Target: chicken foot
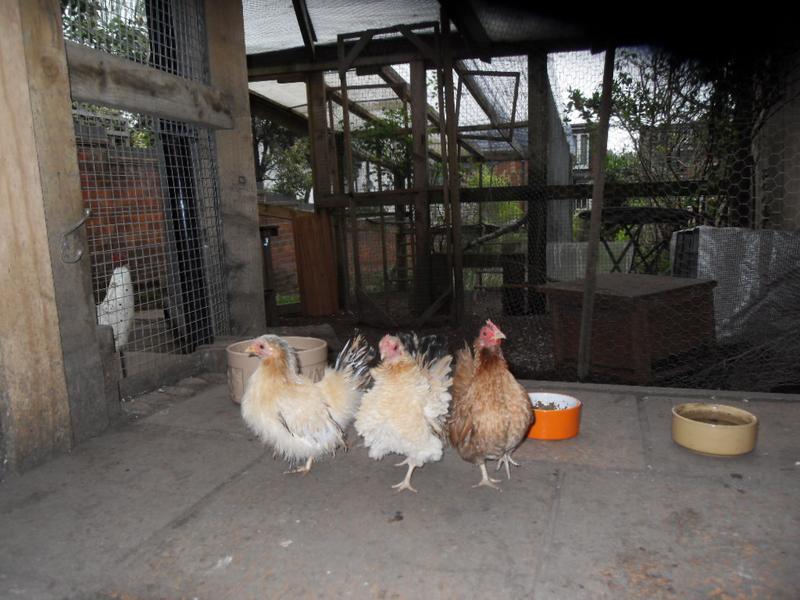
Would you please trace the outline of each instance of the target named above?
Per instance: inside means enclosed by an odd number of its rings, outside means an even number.
[[[486,466],[484,461],[479,465],[482,474],[482,478],[480,482],[472,487],[480,487],[484,486],[492,488],[502,492],[502,490],[500,487],[496,485],[501,480],[489,478]]]
[[[306,475],[310,471],[313,459],[312,457],[309,457],[305,465],[304,466],[289,470],[284,472],[284,474],[299,474]]]
[[[409,461],[409,459],[408,459],[394,466],[399,466],[408,465],[408,469],[404,480],[397,484],[390,486],[398,492],[407,489],[415,493],[418,491],[410,485],[410,481],[412,473],[416,466]]]
[[[497,464],[496,471],[500,469],[502,465],[504,465],[508,480],[510,480],[510,474],[509,463],[519,468],[520,464],[512,459],[510,453],[506,453],[499,459]]]

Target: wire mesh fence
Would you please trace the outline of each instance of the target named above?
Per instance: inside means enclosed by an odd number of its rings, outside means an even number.
[[[226,298],[215,144],[212,132],[194,125],[92,104],[77,103],[72,107],[84,205],[92,211],[86,227],[98,324],[111,326],[124,380],[123,389],[131,393],[159,385],[159,374],[186,365],[182,357],[228,331],[229,316]],[[61,3],[65,38],[177,75],[201,81],[208,80],[201,1],[159,2],[97,0]]]
[[[798,385],[797,334],[800,327],[799,190],[800,54],[692,60],[652,48],[624,48],[616,51],[611,120],[605,164],[605,205],[602,213],[589,378],[609,382],[755,390],[784,390]],[[454,63],[453,89],[458,127],[461,244],[465,313],[454,336],[469,338],[486,317],[505,324],[511,365],[521,377],[575,379],[590,219],[603,53],[569,52]],[[416,272],[420,249],[415,247],[414,224],[420,219],[409,196],[395,206],[382,201],[357,208],[358,245],[348,243],[351,289],[357,260],[365,290],[397,325],[412,323],[421,311],[413,296],[423,275],[436,287],[429,301],[451,284],[453,223],[440,190],[446,169],[441,132],[441,76],[429,69],[426,111],[430,241],[428,274]],[[376,69],[377,74],[347,74],[355,195],[416,189],[412,139],[407,64]],[[338,76],[330,73],[328,79],[332,135],[339,136],[343,128],[342,91]]]

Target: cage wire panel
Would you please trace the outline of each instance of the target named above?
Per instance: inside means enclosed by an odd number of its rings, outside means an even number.
[[[797,341],[800,337],[800,259],[797,255],[800,215],[800,53],[796,44],[785,52],[754,49],[750,55],[691,59],[648,47],[617,49],[605,170],[605,193],[597,271],[590,377],[595,381],[751,390],[789,390],[800,385]],[[520,377],[575,379],[594,176],[592,172],[604,54],[585,51],[533,56],[494,57],[490,64],[479,60],[456,61],[454,73],[458,125],[466,317],[456,334],[469,340],[486,317],[494,318],[508,335],[507,354],[515,373]],[[348,98],[359,110],[349,110],[354,153],[353,189],[358,193],[413,189],[413,177],[405,170],[408,138],[407,104],[380,74],[348,74]],[[367,290],[376,300],[405,298],[403,285],[414,287],[413,234],[406,237],[408,252],[398,242],[413,226],[415,215],[407,205],[361,208],[356,219],[360,243],[358,259]],[[438,6],[422,2],[412,18],[378,17],[386,3],[344,4],[338,11],[308,0],[312,19],[321,31],[333,12],[355,25],[330,29],[335,32],[437,20]],[[490,2],[474,1],[475,10],[493,42],[518,41],[546,30],[556,38],[570,36],[570,28],[513,18],[513,10],[499,14]],[[440,260],[448,240],[444,205],[431,204],[432,261]],[[442,185],[442,150],[434,123],[429,121],[428,181],[434,189]],[[433,71],[428,72],[428,106],[433,115],[443,113]],[[342,106],[329,96],[332,129],[342,131]],[[396,82],[410,83],[409,65],[391,65]],[[334,93],[340,84],[338,74],[329,73],[325,81]],[[321,37],[333,43],[332,32]]]
[[[158,384],[160,373],[187,365],[182,357],[228,331],[229,317],[225,291],[217,167],[213,132],[201,127],[91,104],[74,104],[73,112],[84,203],[92,211],[86,227],[98,323],[113,328],[116,349],[120,352],[124,390],[139,391]],[[65,38],[177,75],[200,81],[208,81],[202,1],[188,0],[176,2],[106,1],[62,3]]]

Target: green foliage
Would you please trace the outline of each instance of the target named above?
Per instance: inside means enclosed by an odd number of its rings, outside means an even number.
[[[145,15],[145,5],[143,1],[138,1],[123,15],[123,6],[118,3],[100,0],[61,0],[62,21],[64,37],[68,40],[83,44],[139,62],[146,62],[150,52],[148,27]],[[140,149],[152,148],[154,144],[154,134],[149,121],[129,112],[98,105],[87,105],[83,108],[97,116],[110,119],[115,129],[125,128],[129,132],[131,146]]]
[[[616,152],[609,150],[606,156],[605,174],[606,182],[614,183],[631,182],[638,181],[640,177],[638,157],[634,152]]]
[[[140,62],[146,62],[150,52],[149,36],[145,13],[145,3],[141,0],[135,3],[130,11],[121,14],[123,9],[119,3],[96,0],[61,0],[62,18],[64,35],[66,39],[104,50],[112,54],[119,55]]]
[[[276,192],[292,196],[299,200],[307,201],[312,184],[312,174],[310,160],[310,143],[307,137],[295,139],[293,144],[278,155],[275,165],[274,188]]]
[[[395,174],[396,179],[409,181],[412,169],[411,159],[413,151],[413,143],[411,134],[406,129],[410,117],[405,107],[397,109],[387,109],[379,116],[374,119],[365,121],[362,125],[352,130],[353,152],[364,160],[383,165]]]

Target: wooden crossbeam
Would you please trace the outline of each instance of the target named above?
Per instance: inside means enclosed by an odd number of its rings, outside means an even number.
[[[391,67],[384,66],[377,69],[370,69],[370,72],[374,72],[378,75],[395,90],[399,97],[409,102],[411,101],[411,95],[409,86],[399,73]],[[484,155],[476,146],[459,138],[459,145],[472,155],[483,160]],[[432,106],[428,105],[426,109],[429,122],[439,129],[441,119],[440,115]]]
[[[469,0],[439,0],[439,4],[445,9],[450,18],[455,24],[458,30],[466,39],[467,45],[477,53],[479,57],[485,60],[491,56],[492,43],[472,4]]]
[[[305,0],[292,0],[293,5],[301,35],[303,39],[304,45],[310,57],[313,59],[315,55],[314,43],[318,40],[317,39]]]
[[[148,113],[159,117],[183,121],[215,129],[233,129],[232,110],[224,94],[215,88],[180,77],[141,64],[72,42],[65,42],[70,81],[70,92],[74,101],[95,103],[129,111]]]
[[[543,188],[525,185],[521,186],[474,188],[461,188],[461,203],[492,202],[513,202],[534,198],[537,202],[549,199],[571,200],[592,198],[592,184],[571,184],[569,185],[548,185]],[[723,183],[712,183],[700,180],[680,181],[620,183],[607,183],[605,190],[605,197],[619,199],[659,196],[692,197],[699,195],[713,195],[725,188]],[[414,205],[414,192],[405,190],[394,190],[381,192],[358,193],[353,196],[358,207],[388,205]],[[348,206],[350,195],[330,195],[317,199],[320,206],[333,207]],[[442,204],[442,188],[430,188],[428,192],[428,204]]]
[[[499,131],[503,122],[498,113],[492,101],[488,98],[474,78],[474,76],[462,61],[455,61],[454,67],[464,85],[487,116],[494,127]],[[519,143],[510,136],[506,141],[522,160],[527,158],[525,152]],[[515,76],[512,72],[508,76]]]

